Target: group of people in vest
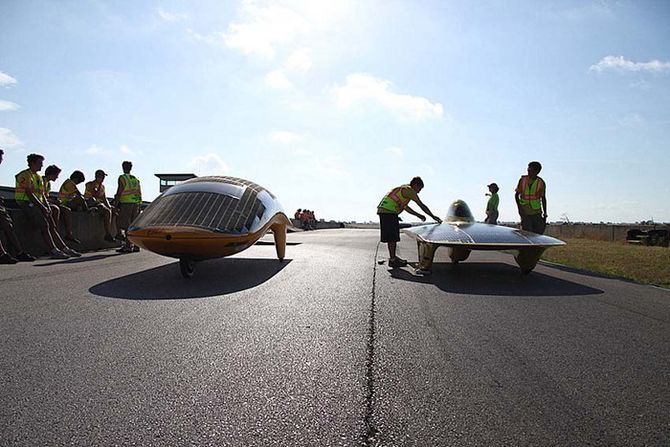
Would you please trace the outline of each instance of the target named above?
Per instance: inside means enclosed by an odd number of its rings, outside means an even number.
[[[316,230],[316,218],[313,210],[303,209],[298,209],[294,215],[294,219],[299,220],[302,230]]]
[[[408,206],[410,201],[414,201],[425,213],[437,222],[442,223],[441,219],[433,214],[430,210],[420,199],[418,193],[425,187],[421,177],[414,177],[409,183],[393,188],[382,199],[377,208],[380,221],[381,242],[387,243],[389,255],[389,267],[401,267],[407,265],[407,261],[397,256],[396,252],[397,244],[400,239],[399,213],[406,211],[424,221],[426,217]],[[515,200],[521,220],[521,229],[542,235],[545,229],[547,216],[546,187],[544,180],[538,175],[542,168],[541,164],[535,160],[528,164],[527,175],[521,176],[515,190]],[[499,199],[497,194],[499,189],[497,183],[492,183],[488,187],[491,196],[487,204],[485,223],[497,225]]]
[[[80,244],[72,231],[72,213],[92,211],[102,215],[105,231],[104,240],[108,242],[123,241],[122,247],[117,251],[127,253],[140,251],[127,238],[125,234],[130,224],[140,213],[141,191],[139,179],[131,174],[132,163],[126,160],[122,164],[123,174],[119,176],[117,192],[110,204],[103,183],[107,174],[102,170],[95,171],[95,179],[86,183],[83,195],[77,186],[85,181],[85,176],[81,171],[75,170],[59,189],[57,199],[50,197],[51,184],[58,179],[62,169],[55,165],[51,165],[46,168],[43,176],[40,172],[44,164],[45,157],[39,154],[30,154],[27,158],[28,168],[16,174],[15,201],[31,222],[39,228],[52,259],[65,259],[82,255],[68,244]],[[0,254],[0,263],[10,263],[35,260],[33,256],[12,257],[4,248]],[[65,237],[60,236],[58,229],[61,214],[65,225]],[[20,247],[16,247],[19,255],[25,252]],[[116,234],[112,234],[112,228],[117,228]]]

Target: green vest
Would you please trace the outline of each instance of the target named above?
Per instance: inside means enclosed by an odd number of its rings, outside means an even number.
[[[537,214],[541,213],[542,203],[541,201],[540,186],[544,184],[543,180],[539,176],[534,181],[530,182],[527,175],[522,177],[522,188],[521,197],[519,201],[528,214]]]
[[[123,184],[123,189],[119,198],[119,203],[142,203],[141,194],[140,183],[139,179],[132,175],[128,174],[124,174],[119,177]]]
[[[410,185],[402,185],[395,188],[388,192],[381,201],[378,206],[378,209],[386,210],[392,213],[399,214],[403,211],[411,199],[403,195],[402,190],[406,188],[411,187]]]
[[[28,195],[26,186],[23,180],[25,176],[29,176],[29,181],[32,186],[33,193],[37,199],[41,201],[44,188],[42,177],[36,173],[32,173],[31,169],[27,169],[22,171],[15,176],[16,181],[15,186],[15,200],[18,202],[29,202],[30,200]]]

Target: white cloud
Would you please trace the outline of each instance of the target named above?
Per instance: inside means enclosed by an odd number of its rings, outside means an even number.
[[[394,146],[383,149],[385,152],[398,157],[402,157],[403,155],[403,149],[400,147]]]
[[[0,100],[0,111],[13,111],[18,110],[19,106],[16,104],[12,102],[3,100]]]
[[[287,61],[284,65],[285,68],[289,70],[302,71],[304,72],[309,70],[312,64],[311,59],[309,55],[309,51],[305,48],[300,48],[302,49],[295,50],[289,57]]]
[[[274,131],[270,136],[271,141],[280,143],[285,144],[295,143],[303,139],[303,136],[297,133],[289,131]]]
[[[143,151],[139,151],[131,149],[129,146],[125,145],[121,145],[119,148],[119,152],[124,155],[127,155],[135,157],[136,156],[143,156]]]
[[[293,87],[293,83],[288,79],[288,72],[307,72],[311,67],[312,63],[307,49],[303,48],[293,52],[280,69],[277,69],[267,73],[265,78],[266,84],[275,89],[289,89]]]
[[[0,128],[0,147],[10,148],[15,147],[21,146],[23,144],[17,136],[10,129],[6,128]]]
[[[100,155],[108,153],[109,152],[102,147],[98,145],[91,145],[91,146],[84,150],[83,153],[87,155]]]
[[[230,170],[227,164],[215,153],[209,153],[193,157],[187,165],[197,171],[198,175],[222,175],[226,173]]]
[[[663,62],[658,60],[654,60],[647,62],[634,62],[627,60],[622,56],[606,56],[597,64],[593,65],[588,69],[591,71],[601,72],[610,70],[617,71],[646,72],[657,73],[670,72],[670,62]]]
[[[166,11],[162,8],[158,8],[157,13],[159,17],[163,20],[167,22],[174,22],[181,21],[189,19],[189,15],[182,13],[173,13]]]
[[[265,79],[266,84],[271,87],[275,89],[285,90],[292,88],[293,84],[291,82],[287,77],[284,71],[280,69],[276,69],[266,74]]]
[[[315,32],[324,31],[330,28],[336,28],[338,23],[350,9],[352,2],[347,0],[312,0],[308,1],[294,0],[242,0],[240,13],[241,20],[229,24],[228,28],[221,36],[226,46],[248,55],[255,54],[272,59],[279,49],[291,44],[311,42]]]
[[[258,54],[270,58],[274,57],[277,47],[292,42],[298,34],[305,32],[310,28],[304,17],[285,5],[272,3],[262,6],[257,1],[245,0],[242,3],[242,13],[248,20],[230,24],[227,31],[221,35],[226,46],[240,51],[246,54]]]
[[[5,73],[0,71],[0,86],[6,86],[14,84],[18,83],[17,82],[17,80],[11,76]]]
[[[388,90],[392,87],[391,81],[380,79],[363,73],[349,74],[343,86],[336,86],[332,91],[339,106],[343,108],[351,107],[355,103],[363,101],[373,101],[388,109],[415,120],[438,118],[444,115],[443,106],[439,103],[434,103],[423,97],[395,93]]]

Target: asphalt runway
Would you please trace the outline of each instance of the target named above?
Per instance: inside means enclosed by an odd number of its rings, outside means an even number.
[[[521,275],[510,253],[474,252],[468,261],[454,267],[439,249],[433,276],[418,278],[410,267],[393,270],[377,262],[388,256],[375,230],[322,230],[290,234],[285,263],[278,262],[272,244],[259,244],[233,257],[199,263],[193,280],[182,279],[176,261],[146,252],[122,255],[109,251],[89,253],[80,259],[0,266],[0,445],[153,446],[192,445],[239,446],[646,445],[670,445],[670,291],[541,264],[529,276]],[[416,261],[415,242],[403,238],[398,250],[402,256]]]

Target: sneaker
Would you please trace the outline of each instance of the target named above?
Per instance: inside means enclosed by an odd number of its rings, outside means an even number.
[[[0,257],[0,264],[15,264],[19,261],[18,260],[7,253],[3,253]]]
[[[122,247],[116,250],[116,252],[121,253],[130,253],[133,251],[131,247],[126,246],[122,246]]]
[[[397,258],[390,259],[388,263],[389,266],[393,268],[402,267],[407,265],[407,261],[401,259],[401,258],[395,257]]]
[[[58,249],[55,249],[51,251],[50,256],[51,259],[67,259],[71,256],[69,256],[65,253],[62,251]]]
[[[81,244],[81,241],[76,238],[72,235],[66,235],[64,239],[68,241],[72,242],[76,244]]]
[[[416,268],[418,269],[415,269],[415,274],[424,276],[432,274],[432,271],[427,269],[420,268]]]
[[[407,265],[407,261],[401,258],[397,257],[396,257],[392,259],[389,259],[389,266],[392,267],[403,267]]]
[[[81,253],[80,253],[73,249],[68,247],[65,247],[62,251],[66,254],[71,257],[80,257],[82,256]]]
[[[135,245],[132,247],[132,251],[135,252],[140,252],[140,247]]]
[[[37,259],[33,256],[25,252],[24,252],[17,254],[16,259],[20,262],[32,262],[36,260]]]
[[[116,241],[114,237],[110,234],[106,234],[104,237],[104,240],[111,243]]]

